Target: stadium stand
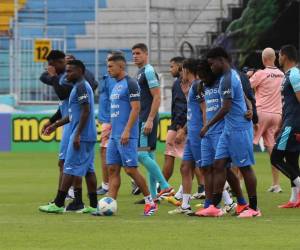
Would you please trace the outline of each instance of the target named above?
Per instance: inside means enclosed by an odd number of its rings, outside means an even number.
[[[240,6],[243,1],[239,0],[223,0],[221,6],[219,0],[208,0],[198,1],[194,0],[178,1],[176,7],[171,0],[163,1],[151,0],[151,8],[156,11],[151,11],[151,19],[155,21],[151,22],[151,62],[157,67],[158,71],[166,75],[162,85],[169,84],[168,73],[168,62],[170,58],[179,53],[180,47],[185,40],[194,47],[196,52],[201,48],[205,48],[211,41],[207,31],[214,35],[219,32],[220,20],[228,20],[232,8]],[[19,33],[20,37],[42,38],[47,27],[48,36],[63,37],[66,41],[67,53],[71,53],[82,60],[91,71],[95,72],[95,36],[95,19],[94,0],[64,0],[64,4],[59,0],[44,1],[34,0],[19,0]],[[105,72],[105,60],[108,49],[119,49],[124,50],[127,60],[131,61],[131,46],[137,42],[146,42],[146,8],[145,1],[135,0],[120,1],[116,0],[99,0],[99,7],[98,11],[99,19],[98,25],[99,35],[99,57],[100,75]],[[7,22],[1,22],[1,29],[6,29],[0,38],[0,94],[9,93],[9,76],[10,72],[9,61],[9,24],[14,11],[13,0],[1,1],[0,9],[5,9]],[[135,68],[129,65],[130,74],[135,73]],[[60,30],[54,27],[62,27]],[[34,25],[40,25],[33,28]]]

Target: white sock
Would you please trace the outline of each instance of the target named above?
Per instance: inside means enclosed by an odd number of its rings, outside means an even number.
[[[151,196],[152,195],[149,195],[144,197],[145,203],[146,204],[154,204],[154,202]]]
[[[103,183],[101,185],[103,189],[108,190],[109,188],[108,183],[101,182]]]
[[[223,202],[224,200],[225,205],[231,205],[233,202],[232,197],[231,199],[230,195],[227,190],[224,190],[222,194]]]
[[[190,206],[189,202],[190,200],[191,194],[182,194],[182,205],[181,205],[183,209],[189,208]]]
[[[298,188],[296,187],[292,187],[291,190],[290,202],[297,202],[298,196]]]
[[[182,192],[183,194],[183,187],[181,184],[180,186],[176,194],[175,193],[175,198],[178,199],[182,199],[183,195]]]
[[[300,187],[300,177],[299,176],[293,180],[293,182],[299,189]]]

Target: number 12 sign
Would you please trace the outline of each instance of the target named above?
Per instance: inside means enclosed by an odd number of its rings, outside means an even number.
[[[34,42],[34,62],[44,62],[48,61],[46,59],[52,48],[52,45],[51,40],[43,39],[36,39]]]

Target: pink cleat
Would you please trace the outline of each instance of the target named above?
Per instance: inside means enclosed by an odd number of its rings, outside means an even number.
[[[296,208],[298,203],[299,202],[294,202],[288,201],[288,202],[278,206],[278,208]]]
[[[154,214],[158,209],[158,205],[155,203],[153,204],[145,204],[144,209],[144,216],[150,216]]]
[[[213,205],[210,205],[208,208],[199,210],[194,214],[198,216],[211,217],[219,217],[223,215],[223,213],[221,209],[217,208]]]
[[[236,217],[241,218],[247,218],[256,217],[260,217],[262,215],[260,211],[261,210],[254,210],[250,208],[246,210],[245,210]]]

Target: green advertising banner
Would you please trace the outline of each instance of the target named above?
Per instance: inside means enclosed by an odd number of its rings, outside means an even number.
[[[44,125],[48,120],[50,116],[49,114],[20,114],[0,114],[0,121],[6,121],[5,129],[0,130],[0,138],[4,138],[1,142],[3,150],[2,150],[0,145],[0,151],[24,152],[28,151],[41,152],[49,151],[50,152],[54,152],[58,151],[59,147],[59,143],[62,137],[62,128],[57,129],[55,132],[48,136],[43,135],[41,131]],[[171,122],[170,118],[170,114],[166,113],[161,113],[160,117],[158,133],[158,146],[157,144],[158,151],[163,151],[165,147],[164,143],[166,139],[168,127]],[[98,134],[97,139],[99,142],[101,138],[101,125],[96,121]]]

